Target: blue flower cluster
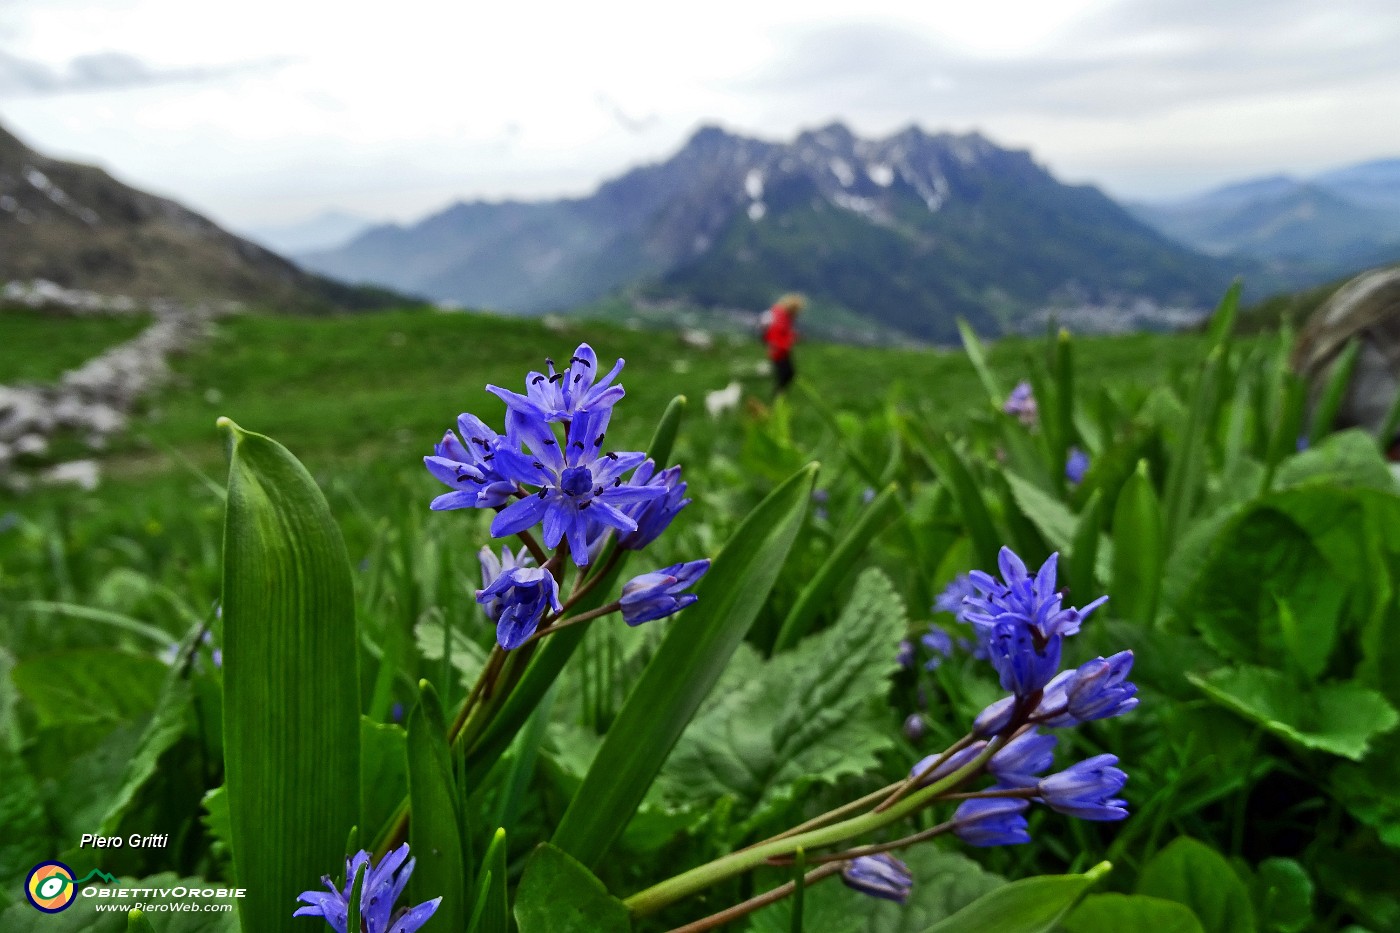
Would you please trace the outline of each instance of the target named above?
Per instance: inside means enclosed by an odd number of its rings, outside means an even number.
[[[1053,765],[1057,736],[1042,732],[1041,728],[1063,728],[1124,714],[1137,706],[1136,687],[1127,680],[1134,659],[1130,651],[1091,660],[1071,671],[1059,671],[1063,639],[1077,633],[1090,614],[1107,600],[1104,596],[1082,608],[1066,607],[1056,586],[1058,556],[1053,554],[1033,576],[1014,553],[1004,547],[999,556],[1000,579],[975,571],[968,576],[973,592],[964,596],[959,614],[971,623],[1009,695],[987,707],[973,723],[975,740],[940,762],[934,755],[921,761],[911,772],[925,783],[949,775],[981,756],[998,736],[1002,742],[985,765],[995,782],[994,786],[961,804],[952,818],[954,833],[969,845],[986,846],[1029,842],[1025,813],[1035,800],[1058,812],[1088,820],[1115,820],[1127,817],[1126,803],[1117,797],[1127,779],[1114,755],[1099,755],[1044,777]]]
[[[405,889],[415,866],[415,860],[408,857],[409,847],[405,844],[383,856],[377,865],[373,864],[369,852],[361,851],[346,861],[346,874],[343,886],[337,886],[328,875],[322,879],[329,892],[317,890],[304,891],[297,899],[309,905],[295,910],[294,916],[322,917],[336,933],[416,933],[434,914],[443,898],[438,897],[413,907],[394,910],[394,906]],[[359,931],[347,931],[349,908],[355,880],[362,868],[365,874],[360,897],[361,925]]]
[[[587,343],[579,345],[562,370],[546,359],[546,372],[529,372],[523,394],[495,386],[485,387],[507,405],[503,435],[467,412],[423,460],[430,474],[452,489],[431,501],[432,510],[496,509],[490,532],[496,538],[520,535],[530,546],[516,554],[504,549],[499,560],[488,550],[482,551],[482,586],[476,597],[497,627],[497,643],[507,651],[519,647],[568,607],[558,593],[566,559],[582,570],[593,564],[611,539],[621,550],[640,550],[654,541],[689,502],[678,466],[659,471],[645,453],[610,450],[605,441],[615,405],[626,395],[623,387],[615,382],[625,363],[621,359],[600,379],[597,355]],[[628,625],[663,618],[695,601],[695,595],[680,593],[708,570],[708,561],[694,561],[638,577],[624,587],[620,608]],[[543,546],[554,553],[540,567],[529,557],[534,527],[541,526]]]

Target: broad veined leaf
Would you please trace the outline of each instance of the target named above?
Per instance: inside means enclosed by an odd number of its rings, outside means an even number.
[[[566,853],[548,843],[541,843],[527,860],[516,898],[514,914],[521,933],[627,933],[631,928],[629,912],[622,902],[609,894],[602,883],[581,864]]]
[[[1153,933],[1205,933],[1200,922],[1189,907],[1175,901],[1138,894],[1132,895],[1112,893],[1088,896],[1061,924],[1066,933],[1106,933],[1106,931],[1149,930]]]
[[[40,655],[21,661],[12,671],[13,682],[20,692],[32,705],[41,725],[72,723],[95,724],[120,722],[148,715],[154,709],[169,668],[154,656],[108,649],[77,649],[50,654]]]
[[[1389,492],[1395,490],[1396,480],[1384,458],[1377,449],[1374,438],[1362,430],[1348,430],[1327,437],[1318,444],[1289,458],[1279,465],[1275,475],[1275,486],[1280,489],[1311,484],[1324,484],[1346,487],[1365,487]]]
[[[360,743],[359,686],[353,586],[344,542],[322,494],[303,466],[281,444],[220,419],[230,438],[231,451],[224,539],[224,727],[227,795],[235,870],[248,895],[241,904],[245,932],[292,933],[300,928],[290,909],[300,892],[317,887],[321,876],[342,862],[346,834],[359,818]]]
[[[977,862],[958,852],[945,850],[933,844],[921,844],[896,854],[908,867],[915,880],[909,900],[903,905],[873,898],[848,888],[838,879],[824,881],[804,891],[804,929],[810,933],[920,933],[930,925],[951,916],[980,897],[1006,884],[1005,879],[982,868]],[[790,933],[792,912],[791,898],[753,914],[749,933]],[[775,876],[774,884],[781,883]]]
[[[809,786],[864,772],[878,765],[877,754],[895,744],[888,727],[888,678],[897,670],[897,646],[907,627],[903,604],[886,576],[873,568],[860,576],[851,598],[833,626],[802,641],[794,650],[776,655],[745,681],[723,692],[723,701],[692,721],[665,766],[659,786],[663,799],[675,806],[709,806],[726,795],[735,798],[737,812],[745,814],[744,827],[761,823]]]
[[[1204,676],[1188,674],[1188,678],[1213,700],[1274,734],[1307,748],[1319,750],[1359,761],[1366,755],[1369,741],[1400,724],[1400,717],[1381,694],[1354,681],[1321,683],[1304,690],[1294,680],[1279,672],[1257,667],[1220,669]]]
[[[556,830],[553,843],[587,866],[594,865],[632,816],[675,743],[716,681],[761,609],[805,517],[816,472],[815,463],[798,472],[761,502],[739,527],[698,587],[699,602],[668,623],[671,629],[622,708],[581,787]]]
[[[1203,843],[1184,836],[1178,838],[1154,856],[1143,868],[1139,876],[1136,893],[1180,903],[1190,908],[1206,933],[1254,933],[1256,926],[1251,902],[1246,887],[1221,854]]]
[[[1038,487],[1011,473],[1004,474],[1011,488],[1016,504],[1050,545],[1058,552],[1072,559],[1079,528],[1079,518],[1061,501]],[[1093,571],[1101,580],[1108,577],[1114,554],[1111,541],[1101,534],[1096,536]]]
[[[1068,914],[1095,883],[1111,869],[1105,861],[1082,875],[1043,876],[1019,880],[993,890],[950,917],[927,928],[923,933],[1049,933]]]

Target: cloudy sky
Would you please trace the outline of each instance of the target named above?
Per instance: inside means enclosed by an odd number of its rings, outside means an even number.
[[[469,0],[238,0],[0,0],[0,123],[45,153],[99,163],[128,183],[173,196],[240,229],[298,221],[333,207],[376,218],[415,219],[458,198],[580,194],[631,165],[667,157],[703,122],[774,140],[840,118],[862,135],[886,135],[914,121],[931,130],[980,130],[1000,144],[1028,148],[1063,181],[1094,182],[1120,197],[1167,197],[1269,172],[1306,173],[1400,152],[1400,9],[1394,0],[1061,0],[910,3],[906,0],[711,0],[703,5],[626,2],[504,4]]]

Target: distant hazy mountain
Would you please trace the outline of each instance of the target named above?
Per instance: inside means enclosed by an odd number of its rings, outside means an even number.
[[[282,254],[295,258],[298,254],[339,248],[377,223],[374,220],[342,211],[331,210],[309,219],[289,224],[260,226],[247,230],[250,238]]]
[[[1131,206],[1140,218],[1183,243],[1210,254],[1244,256],[1303,272],[1300,280],[1318,281],[1376,263],[1378,257],[1400,260],[1400,158],[1370,162],[1331,171],[1306,179],[1274,176],[1233,184],[1189,199]]]
[[[881,140],[862,140],[838,123],[782,144],[745,138],[711,126],[698,131],[672,159],[626,172],[588,197],[538,202],[460,203],[413,226],[384,225],[369,230],[342,248],[302,257],[309,268],[349,280],[373,282],[460,304],[529,312],[571,308],[619,292],[650,301],[681,301],[719,308],[763,308],[782,290],[800,289],[836,316],[864,318],[924,338],[949,338],[958,314],[992,332],[1044,307],[1207,307],[1222,293],[1234,269],[1173,242],[1137,220],[1094,187],[1062,185],[1023,152],[1000,148],[980,135],[929,134],[915,127]]]
[[[100,169],[44,157],[0,127],[0,281],[45,279],[63,286],[139,298],[236,299],[280,309],[361,308],[404,302],[404,297],[348,286],[308,273],[277,254],[226,231],[180,204],[125,186]]]

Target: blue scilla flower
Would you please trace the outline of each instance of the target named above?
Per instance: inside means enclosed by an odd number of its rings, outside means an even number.
[[[951,613],[957,617],[959,621],[963,621],[964,601],[967,597],[975,596],[976,591],[968,574],[962,574],[955,577],[936,598],[933,608],[934,611]]]
[[[685,497],[687,484],[680,480],[681,466],[673,466],[657,474],[653,460],[647,459],[637,466],[626,485],[641,487],[657,487],[665,490],[661,496],[623,508],[624,513],[635,521],[637,530],[619,535],[618,546],[630,550],[639,550],[647,546],[664,532],[678,513],[692,501]]]
[[[543,521],[545,546],[553,548],[567,538],[574,563],[584,567],[590,560],[590,544],[599,525],[609,527],[626,534],[637,530],[637,523],[621,509],[667,495],[666,487],[654,485],[625,485],[622,477],[647,459],[641,452],[603,452],[603,442],[611,410],[575,414],[566,432],[564,450],[549,423],[536,417],[522,417],[516,429],[532,456],[504,447],[493,461],[505,476],[524,487],[536,487],[527,495],[505,508],[494,519],[490,530],[493,537],[513,535]]]
[[[930,653],[930,658],[925,664],[925,669],[931,671],[936,670],[943,662],[954,654],[954,642],[952,637],[947,631],[936,625],[930,624],[927,633],[921,636],[921,643]]]
[[[322,878],[330,893],[317,890],[303,892],[297,899],[308,904],[294,911],[294,916],[322,917],[336,933],[416,933],[433,915],[443,898],[438,897],[413,907],[394,910],[394,906],[406,887],[415,865],[415,860],[408,858],[409,846],[405,844],[385,855],[376,866],[367,851],[361,851],[346,862],[346,880],[343,888],[338,888],[328,875]],[[347,931],[350,900],[356,876],[362,867],[366,869],[361,888],[361,930]]]
[[[497,640],[502,649],[512,650],[520,646],[534,633],[547,610],[561,611],[557,582],[548,569],[522,567],[518,565],[501,572],[491,583],[476,594],[476,600],[484,606],[496,601],[500,604],[497,622]]]
[[[1025,814],[1030,804],[1025,798],[1011,797],[982,797],[965,800],[953,814],[953,832],[964,843],[978,847],[986,847],[1030,843],[1030,838]]]
[[[1070,483],[1077,485],[1081,483],[1090,465],[1089,457],[1077,447],[1071,447],[1068,453],[1065,469],[1065,476]]]
[[[514,553],[507,547],[502,547],[499,558],[488,545],[482,548],[478,555],[482,571],[482,584],[480,592],[485,591],[498,579],[503,572],[519,567],[524,568],[533,567],[535,562],[526,549],[522,547],[518,555]],[[491,622],[499,622],[505,606],[502,596],[496,595],[481,603],[485,614]]]
[[[902,904],[906,902],[912,890],[914,880],[911,872],[903,862],[887,852],[853,858],[842,870],[841,875],[844,883],[849,887],[867,895],[892,901]]]
[[[1080,722],[1116,717],[1138,706],[1137,687],[1126,679],[1134,660],[1132,651],[1126,650],[1105,658],[1096,658],[1080,666],[1066,688],[1068,713]]]
[[[920,782],[920,786],[925,786],[950,775],[959,770],[973,760],[984,751],[987,745],[986,741],[976,741],[949,756],[930,771]],[[914,779],[937,762],[942,755],[929,755],[917,762],[910,771],[910,778]]]
[[[1114,797],[1122,788],[1128,779],[1126,773],[1116,767],[1117,757],[1110,754],[1102,754],[1078,763],[1063,771],[1040,780],[1037,786],[1041,800],[1052,809],[1064,814],[1088,820],[1107,821],[1123,819],[1128,815],[1125,801]]]
[[[641,575],[631,580],[623,586],[620,601],[624,621],[632,626],[666,617],[693,603],[698,599],[697,595],[682,592],[700,579],[711,566],[708,558],[669,566],[661,570]]]
[[[1017,619],[1004,619],[994,623],[981,640],[989,660],[999,675],[1001,687],[1019,697],[1026,697],[1046,686],[1060,669],[1062,637],[1056,634],[1045,640],[1037,638],[1035,629]]]
[[[902,639],[898,647],[896,654],[896,662],[901,669],[909,670],[913,668],[915,657],[915,647],[914,642],[908,639]]]
[[[927,731],[927,724],[922,715],[916,712],[906,717],[902,726],[903,735],[911,742],[917,743],[923,738]]]
[[[1038,419],[1038,408],[1031,384],[1027,381],[1021,381],[1016,385],[1004,404],[1002,409],[1005,413],[1016,417],[1024,424],[1028,426],[1034,424]]]
[[[974,719],[973,732],[977,736],[988,737],[998,735],[1007,728],[1010,724],[1016,709],[1016,699],[1013,695],[999,699],[988,706]]]
[[[1001,581],[981,571],[972,571],[969,576],[976,592],[965,601],[964,618],[973,625],[984,639],[999,621],[1015,620],[1034,629],[1037,641],[1045,641],[1055,635],[1068,636],[1078,633],[1081,623],[1108,598],[1101,597],[1081,609],[1061,606],[1062,597],[1056,590],[1058,554],[1052,554],[1033,577],[1029,574],[1023,561],[1008,548],[1002,547],[998,559]]]
[[[597,381],[598,363],[596,354],[586,342],[577,347],[565,368],[556,372],[554,360],[546,359],[548,373],[532,372],[527,375],[525,396],[490,384],[485,388],[505,401],[509,410],[507,425],[516,425],[524,418],[551,422],[570,420],[579,414],[608,411],[626,394],[621,386],[612,384],[624,366],[624,360],[618,359],[613,368],[601,381]]]
[[[1004,785],[1020,787],[1036,785],[1036,776],[1047,770],[1053,763],[1053,754],[1057,741],[1056,736],[1038,733],[1035,727],[1021,732],[994,753],[988,764],[988,770]]]
[[[506,503],[516,487],[515,483],[501,474],[493,461],[499,451],[512,446],[507,439],[499,435],[473,414],[462,413],[457,420],[461,437],[449,430],[434,448],[434,454],[423,459],[430,474],[454,490],[434,499],[430,506],[434,510],[447,510],[463,508],[495,508]]]

